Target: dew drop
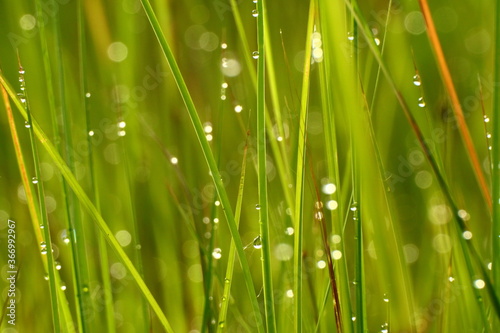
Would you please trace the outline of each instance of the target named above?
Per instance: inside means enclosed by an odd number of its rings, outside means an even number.
[[[464,231],[462,234],[463,238],[467,240],[473,239],[472,238],[473,235],[472,232],[467,230],[468,231]]]
[[[44,275],[44,280],[48,281],[49,279],[49,275],[47,274]]]
[[[31,126],[29,122],[27,120],[25,123],[25,127],[28,128],[32,127]]]
[[[413,76],[413,84],[416,86],[421,86],[421,79],[419,74],[417,74]]]
[[[418,100],[418,106],[422,108],[426,106],[426,105],[425,101],[423,97],[420,97]]]
[[[291,235],[295,234],[294,233],[294,228],[292,227],[287,227],[285,231],[285,234],[290,236]]]
[[[489,117],[485,115],[484,118],[484,122],[488,123],[490,120],[490,118]]]
[[[254,2],[252,3],[257,3],[259,1],[257,0],[251,0]]]
[[[379,46],[381,43],[379,38],[374,38],[374,41],[377,46]]]
[[[25,71],[23,67],[20,67],[19,72],[20,75],[24,75],[25,73]]]
[[[448,279],[449,282],[454,282],[455,281],[454,277],[450,276]]]
[[[84,293],[88,293],[89,292],[89,288],[85,285],[86,286],[83,286],[82,290]]]
[[[254,51],[253,53],[252,51],[252,58],[254,59],[258,59],[259,57],[259,53],[258,51]]]
[[[56,270],[61,270],[62,266],[62,265],[58,262],[56,260],[55,265]]]
[[[171,157],[170,161],[173,165],[177,165],[178,163],[178,158],[174,156],[175,157]]]
[[[475,280],[473,284],[476,289],[482,289],[486,286],[485,282],[481,279],[476,279],[478,280]]]
[[[490,133],[487,133],[486,136],[487,138],[491,138],[492,137]]]
[[[243,109],[244,108],[240,105],[236,105],[234,108],[234,111],[237,113],[241,113]]]
[[[95,134],[93,130],[90,130],[88,134],[88,135],[92,137],[93,135],[94,137],[94,133]]]
[[[91,97],[91,93],[89,92],[88,91],[85,95],[86,98],[90,98]]]
[[[38,184],[38,180],[37,177],[33,177],[32,179],[32,183],[34,184]]]
[[[317,211],[314,215],[315,219],[319,221],[321,221],[323,218],[323,213],[321,211]]]
[[[356,321],[356,317],[354,315],[351,319],[352,321]]]
[[[230,279],[226,278],[224,279],[226,280],[224,280],[226,284],[229,284],[230,283]]]
[[[258,17],[259,14],[257,9],[253,9],[255,10],[252,10],[252,16],[254,17]]]
[[[225,327],[225,323],[224,322],[220,322],[219,325],[220,328],[224,328]]]
[[[212,257],[217,260],[221,258],[222,257],[222,253],[220,252],[222,252],[220,248],[215,248],[212,253]]]
[[[354,40],[354,36],[353,32],[348,32],[347,34],[347,38],[349,41],[353,41]]]
[[[42,224],[40,224],[40,229],[44,229],[44,225]]]
[[[262,207],[258,204],[256,204],[255,208],[256,210],[260,210],[261,208]]]
[[[63,242],[66,244],[69,244],[70,242],[70,238],[66,236],[66,237],[63,238]]]
[[[67,288],[65,284],[63,282],[61,285],[61,290],[65,291]]]
[[[354,212],[357,211],[357,204],[355,201],[351,206],[350,210]]]
[[[389,302],[389,298],[387,294],[384,294],[384,296],[383,301],[387,303]]]
[[[262,248],[262,244],[261,237],[260,235],[256,237],[253,241],[253,247],[256,249],[260,249]]]

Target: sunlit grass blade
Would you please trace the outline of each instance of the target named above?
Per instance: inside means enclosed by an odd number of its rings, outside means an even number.
[[[437,64],[442,76],[446,90],[450,99],[460,134],[462,138],[480,188],[487,205],[491,210],[492,206],[492,201],[488,183],[485,177],[470,133],[467,125],[459,98],[455,88],[451,74],[442,48],[428,4],[427,0],[419,0],[420,7],[426,23],[427,29],[427,34],[435,54]]]
[[[257,322],[257,328],[259,332],[263,332],[263,324],[262,315],[259,309],[257,298],[252,280],[248,263],[244,251],[242,242],[235,222],[233,213],[228,196],[225,190],[214,156],[204,132],[203,126],[200,119],[195,106],[185,82],[171,50],[149,1],[147,0],[141,0],[141,2],[162,50],[167,60],[188,112],[197,137],[200,144],[223,208],[230,231],[235,244],[244,275],[244,279],[248,290],[249,296]]]
[[[315,13],[315,1],[313,0],[310,4],[306,37],[304,61],[304,68],[302,82],[301,103],[300,107],[298,137],[297,147],[296,176],[295,186],[296,192],[295,200],[294,253],[294,286],[295,308],[295,332],[302,332],[303,326],[303,298],[302,275],[303,271],[302,266],[303,239],[304,201],[305,166],[306,156],[306,135],[309,95],[309,91],[312,43],[312,37]]]
[[[141,291],[156,314],[162,325],[168,333],[173,331],[168,321],[160,307],[137,270],[116,239],[103,218],[80,185],[71,171],[45,133],[35,119],[32,119],[32,126],[34,133],[66,180],[84,208],[86,209],[97,225],[105,237],[111,247],[128,270]],[[7,81],[2,73],[0,73],[0,83],[5,89],[15,104],[18,110],[25,119],[27,119],[27,114],[21,102],[16,96],[15,92]]]

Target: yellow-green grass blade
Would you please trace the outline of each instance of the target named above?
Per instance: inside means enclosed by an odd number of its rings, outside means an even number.
[[[296,174],[295,190],[296,188],[295,205],[294,260],[294,286],[295,308],[295,328],[296,332],[302,332],[303,326],[303,298],[302,275],[303,271],[302,254],[303,249],[304,193],[305,174],[306,148],[306,135],[309,94],[310,73],[312,46],[312,37],[315,14],[315,1],[313,0],[310,4],[306,37],[304,63],[299,121],[299,127],[297,149]]]

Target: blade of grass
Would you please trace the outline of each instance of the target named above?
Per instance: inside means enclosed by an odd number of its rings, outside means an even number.
[[[257,5],[258,14],[257,21],[257,37],[259,57],[257,63],[257,143],[258,177],[258,193],[260,209],[259,214],[260,231],[262,246],[261,250],[262,262],[263,282],[264,302],[267,332],[271,333],[276,332],[276,326],[272,280],[270,240],[267,183],[267,158],[266,139],[265,94],[266,90],[265,83],[265,71],[266,53],[265,42],[266,44],[264,23],[266,15],[264,0],[258,0]]]
[[[99,194],[99,190],[97,185],[91,136],[90,134],[91,128],[90,108],[88,100],[89,97],[87,75],[87,60],[86,56],[87,44],[85,29],[86,28],[84,16],[84,2],[81,0],[78,3],[78,29],[80,78],[80,96],[82,108],[85,112],[85,116],[87,139],[87,148],[88,164],[90,179],[90,183],[93,202],[98,212],[101,213]],[[108,254],[105,240],[102,234],[97,231],[96,233],[97,239],[101,277],[103,285],[103,290],[108,291],[112,290],[111,285]],[[108,332],[115,331],[115,318],[113,304],[112,293],[108,292],[104,292],[103,297],[104,297],[105,319]]]
[[[302,332],[302,303],[303,299],[302,284],[302,262],[303,240],[303,210],[305,171],[307,115],[309,98],[309,90],[312,43],[312,38],[315,10],[315,1],[311,0],[310,4],[306,37],[304,61],[304,67],[302,83],[301,101],[299,119],[299,131],[297,147],[296,178],[295,186],[296,188],[295,205],[294,260],[294,286],[295,308],[295,332]]]
[[[249,266],[244,251],[242,242],[234,219],[234,215],[218,169],[216,161],[207,139],[206,138],[202,124],[186,84],[167,41],[163,33],[157,18],[148,0],[141,0],[141,2],[162,50],[167,60],[188,112],[196,134],[200,144],[223,208],[230,231],[235,243],[238,255],[243,272],[245,281],[248,291],[257,323],[257,328],[259,332],[263,332],[263,322],[252,280]]]
[[[451,102],[452,107],[461,137],[464,143],[470,161],[474,170],[474,173],[487,205],[490,210],[492,209],[492,200],[488,185],[483,172],[481,166],[475,147],[468,128],[465,119],[461,105],[446,60],[434,23],[428,4],[427,0],[419,0],[420,7],[427,27],[427,34],[435,54],[436,60],[446,89]]]
[[[103,218],[80,185],[71,171],[45,133],[35,119],[32,119],[32,125],[34,133],[56,165],[77,197],[93,219],[103,234],[110,245],[129,272],[154,311],[167,332],[173,332],[172,328],[157,302],[146,285],[139,273],[114,236]],[[18,110],[25,119],[27,119],[27,115],[20,101],[16,96],[15,92],[0,71],[0,83],[5,89],[15,104]]]
[[[218,321],[217,332],[220,333],[226,328],[227,312],[230,300],[230,293],[233,277],[236,252],[235,245],[233,240],[231,240],[229,252],[228,257],[228,263],[226,268],[226,272],[224,282],[224,286],[222,299],[221,306],[219,313]],[[248,143],[244,149],[241,173],[238,193],[236,205],[235,210],[235,222],[239,227],[239,221],[240,221],[243,198],[244,189],[246,172],[246,161],[247,157]]]

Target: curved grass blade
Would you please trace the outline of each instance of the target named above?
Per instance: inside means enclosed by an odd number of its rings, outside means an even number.
[[[110,245],[124,265],[128,270],[137,284],[144,296],[147,300],[163,326],[167,332],[174,332],[160,307],[137,270],[120,245],[107,225],[105,221],[82,188],[69,168],[57,151],[57,150],[47,136],[35,119],[32,119],[32,127],[35,134],[50,156],[77,197],[93,219],[103,234]],[[27,119],[27,114],[23,107],[21,102],[16,96],[15,92],[7,81],[2,73],[0,73],[0,83],[5,89],[15,104],[18,110],[25,119]]]
[[[195,106],[185,82],[171,50],[149,1],[147,0],[141,0],[141,2],[162,50],[167,60],[188,112],[196,134],[200,144],[223,208],[232,238],[234,239],[240,263],[242,267],[245,282],[249,293],[250,299],[257,323],[257,328],[259,332],[263,332],[263,322],[252,280],[249,266],[244,251],[242,242],[235,222],[233,213],[228,196],[225,190],[214,156],[204,132],[203,126],[196,110]]]

